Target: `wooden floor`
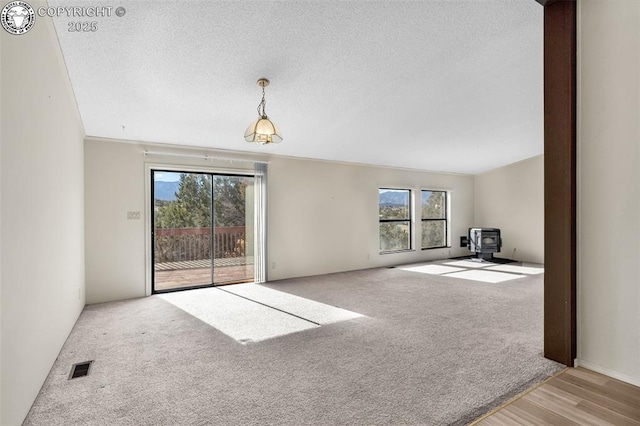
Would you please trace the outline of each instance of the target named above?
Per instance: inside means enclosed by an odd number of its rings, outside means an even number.
[[[218,267],[214,268],[214,277],[211,276],[211,268],[199,268],[172,270],[165,270],[155,271],[155,275],[154,290],[163,290],[202,285],[209,285],[213,282],[217,284],[222,284],[253,281],[254,277],[254,264],[246,265]]]
[[[474,426],[511,425],[640,425],[640,388],[600,374],[579,367],[567,369],[493,413],[473,423]]]

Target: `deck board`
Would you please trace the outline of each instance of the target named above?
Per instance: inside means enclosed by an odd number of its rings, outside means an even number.
[[[212,284],[211,269],[207,268],[198,267],[189,269],[155,270],[154,290],[163,290],[190,287],[200,285],[208,285]],[[254,281],[254,264],[248,264],[246,265],[228,266],[214,267],[214,273],[213,282],[217,284],[223,284]]]

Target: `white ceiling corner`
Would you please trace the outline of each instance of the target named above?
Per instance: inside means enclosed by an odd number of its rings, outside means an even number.
[[[542,7],[533,0],[347,1],[125,1],[113,2],[91,1],[91,6],[124,6],[126,15],[96,18],[98,31],[82,33],[68,32],[68,16],[55,17],[58,35],[87,134],[91,136],[244,151],[438,171],[476,174],[543,153]],[[272,81],[266,89],[267,113],[283,132],[284,140],[280,145],[260,146],[244,142],[243,131],[256,118],[261,92],[255,81],[264,76]],[[51,6],[64,6],[61,0],[49,0]]]

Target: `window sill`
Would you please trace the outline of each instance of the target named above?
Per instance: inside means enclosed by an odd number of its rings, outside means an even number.
[[[406,249],[402,250],[386,251],[379,252],[380,255],[392,254],[403,253],[411,252],[415,252],[417,250],[411,249]]]
[[[434,247],[422,248],[421,250],[426,250],[443,249],[449,249],[452,247],[450,246],[440,246],[438,247]]]

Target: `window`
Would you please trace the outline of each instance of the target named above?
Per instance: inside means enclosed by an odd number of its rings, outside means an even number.
[[[411,222],[412,218],[411,197],[411,190],[405,189],[379,189],[379,219],[380,251],[381,253],[398,251],[411,249]]]
[[[421,210],[422,228],[422,248],[425,249],[446,247],[448,239],[447,236],[447,193],[444,191],[421,190],[421,200],[422,206]]]

